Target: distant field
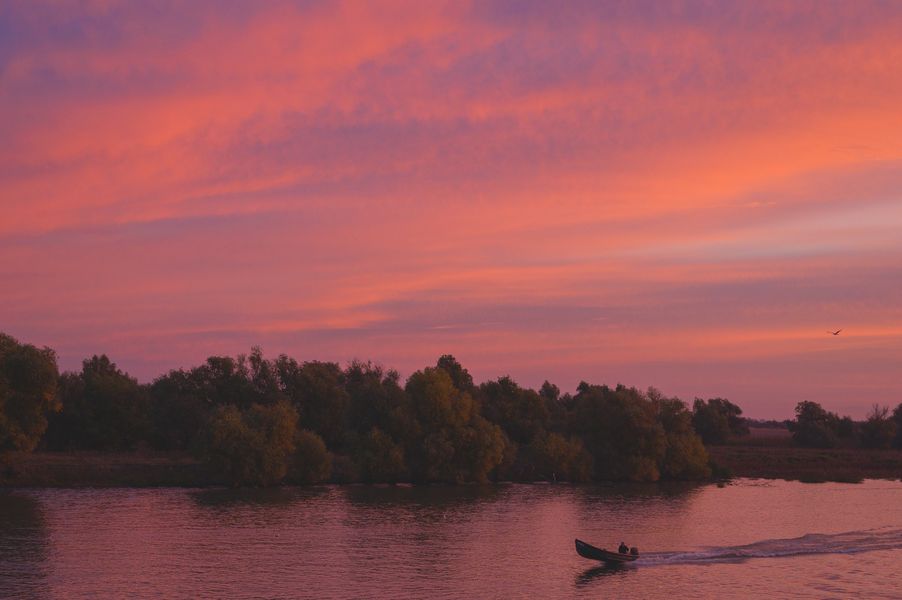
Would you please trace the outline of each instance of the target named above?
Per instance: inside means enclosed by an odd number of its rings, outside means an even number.
[[[730,441],[730,445],[751,446],[790,446],[792,442],[791,433],[787,428],[776,428],[750,427],[749,435]]]
[[[792,446],[792,433],[786,428],[751,427],[749,435],[730,440],[724,445],[707,447],[711,458],[719,465],[728,469],[734,476],[745,477],[795,480],[816,482],[821,481],[857,482],[866,479],[902,479],[902,450],[867,450],[856,448],[815,449]]]
[[[902,450],[870,450],[843,448],[831,449],[792,448],[787,435],[786,442],[775,444],[755,444],[715,446],[708,447],[709,454],[717,464],[730,470],[734,476],[743,477],[796,480],[813,482],[826,481],[856,482],[866,479],[902,479]],[[758,440],[775,438],[759,438]]]
[[[33,487],[124,487],[179,486],[193,487],[224,484],[211,476],[196,459],[188,455],[146,452],[120,453],[76,452],[72,453],[37,452],[13,456],[12,466],[0,466],[0,486]],[[868,450],[848,448],[816,449],[792,447],[788,430],[754,429],[751,434],[727,445],[707,447],[712,460],[736,477],[797,480],[809,482],[830,481],[857,482],[866,479],[902,479],[902,450]]]

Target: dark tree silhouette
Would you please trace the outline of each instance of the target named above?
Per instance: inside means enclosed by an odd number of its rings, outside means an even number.
[[[48,445],[56,449],[131,449],[137,442],[147,439],[149,426],[148,409],[149,405],[147,391],[136,380],[120,370],[105,354],[84,360],[81,373],[65,373],[61,376],[59,390],[63,409],[50,419],[47,435]]]
[[[55,353],[49,348],[40,349],[30,344],[21,344],[10,336],[0,333],[0,455],[13,450],[31,451],[39,442],[48,425],[47,416],[59,408],[57,393],[58,372]]]
[[[789,428],[793,435],[793,440],[799,445],[808,447],[829,448],[837,446],[839,438],[839,431],[841,427],[841,420],[836,414],[825,410],[820,404],[809,401],[798,402],[795,411],[797,418],[789,423]]]
[[[472,393],[475,386],[472,378],[470,374],[457,360],[453,355],[447,354],[441,356],[438,360],[436,366],[446,371],[450,377],[455,387],[460,390],[465,392]]]
[[[326,480],[380,482],[414,481],[466,482],[493,479],[586,481],[590,479],[619,480],[694,479],[708,477],[707,454],[691,424],[704,409],[722,417],[717,424],[736,434],[741,410],[723,399],[709,400],[692,414],[678,398],[668,398],[651,388],[645,395],[634,388],[580,384],[577,395],[565,394],[547,380],[538,391],[521,387],[509,376],[475,385],[469,373],[451,354],[440,357],[435,366],[413,373],[402,387],[398,373],[369,362],[353,361],[344,369],[332,362],[301,362],[284,355],[269,361],[258,347],[239,357],[213,356],[197,367],[172,371],[143,386],[103,355],[84,360],[81,372],[58,375],[52,351],[19,344],[8,336],[0,336],[0,449],[30,449],[41,438],[47,413],[62,404],[61,412],[51,415],[44,440],[53,449],[125,450],[146,444],[160,450],[194,451],[211,472],[233,485],[268,485],[282,482],[309,483]],[[833,429],[840,432],[851,420],[827,419]]]
[[[692,425],[700,436],[705,444],[721,444],[731,437],[747,435],[749,431],[746,420],[741,417],[742,413],[741,408],[725,399],[719,398],[714,398],[707,401],[696,398],[693,404]]]
[[[895,439],[897,426],[895,421],[890,415],[889,407],[884,407],[874,404],[864,423],[860,425],[860,437],[861,445],[866,448],[885,449],[891,448]]]

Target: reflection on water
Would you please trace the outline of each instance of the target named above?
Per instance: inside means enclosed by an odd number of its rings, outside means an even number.
[[[32,497],[13,492],[0,491],[0,598],[11,598],[18,594],[36,597],[42,595],[43,581],[46,577],[48,568],[47,562],[49,542],[40,501]]]
[[[739,546],[711,547],[696,551],[651,553],[643,555],[643,566],[723,562],[740,562],[757,558],[773,558],[823,554],[855,554],[885,550],[902,550],[902,529],[892,527],[827,534],[814,533],[787,539],[770,539]]]
[[[296,488],[283,487],[279,488],[263,488],[229,489],[220,488],[200,490],[189,492],[190,496],[198,505],[203,507],[228,509],[243,507],[255,508],[278,507],[287,507],[293,504],[311,499],[326,492],[326,488],[322,487]]]
[[[576,581],[576,586],[585,586],[600,578],[607,577],[626,577],[635,572],[636,565],[602,565],[604,566],[591,567],[586,569],[577,576]]]
[[[344,490],[345,498],[352,504],[373,508],[394,508],[411,509],[437,507],[453,508],[462,504],[471,507],[493,502],[502,497],[510,486],[502,484],[498,485],[465,485],[455,486],[435,485],[417,486],[361,485],[347,486]]]
[[[902,556],[902,483],[869,481],[861,485],[742,481],[725,487],[688,485],[624,485],[592,486],[507,484],[488,486],[329,486],[251,490],[118,489],[114,490],[22,490],[0,494],[0,597],[88,598],[92,597],[239,598],[526,598],[710,596],[718,598],[785,595],[817,598],[833,596],[897,597],[902,581],[896,566]],[[611,548],[623,539],[643,552],[638,564],[609,569],[575,555],[573,537]]]

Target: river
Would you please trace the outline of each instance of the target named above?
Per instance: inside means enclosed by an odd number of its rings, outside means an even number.
[[[236,490],[149,489],[0,490],[0,598],[495,598],[658,598],[695,597],[902,598],[902,482],[870,480],[860,484],[806,483],[739,479],[729,485],[628,485],[354,486]],[[638,564],[615,570],[599,568],[574,552],[574,537],[613,549],[622,539],[643,553]]]

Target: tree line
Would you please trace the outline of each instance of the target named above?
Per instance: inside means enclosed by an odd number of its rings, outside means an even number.
[[[726,399],[695,400],[691,409],[680,398],[668,397],[653,388],[643,392],[633,387],[580,384],[573,395],[546,381],[539,390],[524,388],[507,376],[477,384],[454,356],[446,355],[402,381],[397,371],[369,362],[353,361],[344,368],[333,362],[299,361],[285,355],[267,360],[259,348],[239,357],[213,356],[194,368],[173,370],[143,385],[102,354],[83,361],[81,371],[59,373],[54,352],[0,334],[0,455],[11,450],[82,450],[119,451],[145,448],[193,453],[221,478],[235,485],[324,482],[479,482],[491,480],[550,481],[705,479],[713,470],[703,443],[716,444],[749,431],[740,408]]]
[[[902,448],[902,402],[891,413],[889,407],[874,404],[863,422],[856,422],[847,416],[841,417],[837,414],[823,408],[820,404],[808,400],[798,403],[795,410],[796,419],[786,422],[795,443],[800,446],[819,448],[854,447],[869,449],[879,449]]]

